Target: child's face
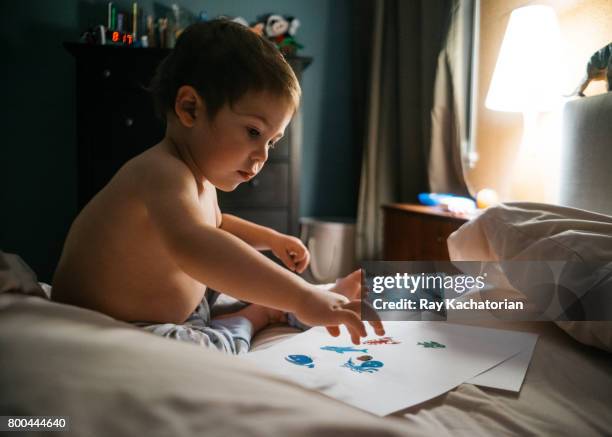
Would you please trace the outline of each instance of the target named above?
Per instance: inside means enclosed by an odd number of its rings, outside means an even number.
[[[212,122],[204,113],[199,111],[191,136],[191,154],[205,178],[222,191],[233,191],[240,183],[248,181],[260,171],[268,158],[269,149],[277,143],[284,134],[286,128],[294,112],[294,108],[286,99],[264,92],[248,93],[232,106],[226,104],[217,113]]]

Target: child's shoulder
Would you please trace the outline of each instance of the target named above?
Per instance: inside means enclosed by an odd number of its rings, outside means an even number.
[[[193,174],[187,165],[163,142],[162,142],[137,156],[124,165],[120,171],[122,178],[132,184],[135,184],[148,190],[156,188],[178,188],[190,186],[195,186]]]

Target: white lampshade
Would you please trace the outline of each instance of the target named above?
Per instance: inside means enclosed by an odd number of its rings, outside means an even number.
[[[511,13],[485,104],[488,109],[511,112],[541,112],[553,110],[561,99],[560,76],[562,74],[560,62],[560,45],[561,41],[559,25],[554,11],[550,6],[534,5],[516,9]]]

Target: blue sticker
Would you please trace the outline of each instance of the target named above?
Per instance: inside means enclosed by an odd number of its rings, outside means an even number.
[[[290,355],[286,357],[285,356],[286,361],[296,365],[303,366],[310,368],[314,368],[315,366],[311,357],[304,355]]]
[[[366,349],[357,349],[353,347],[349,346],[350,347],[332,346],[325,346],[320,348],[321,349],[327,351],[331,351],[336,352],[340,354],[342,354],[346,352],[361,352],[366,353],[369,351]]]
[[[355,372],[360,373],[374,373],[384,366],[383,362],[372,360],[366,361],[357,365],[353,363],[351,357],[346,363],[341,366],[346,367]]]

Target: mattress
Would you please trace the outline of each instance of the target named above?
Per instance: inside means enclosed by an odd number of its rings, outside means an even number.
[[[0,388],[0,411],[4,414],[70,416],[70,431],[67,435],[103,435],[126,436],[143,434],[164,436],[223,435],[301,436],[312,435],[442,435],[607,435],[612,422],[612,361],[609,354],[576,342],[551,323],[490,323],[484,326],[538,332],[540,337],[521,392],[517,394],[465,384],[431,401],[382,419],[343,404],[252,367],[244,361],[193,345],[159,337],[99,313],[26,295],[6,293],[0,295]],[[291,328],[278,326],[265,329],[254,340],[253,347],[256,351],[297,332]]]

